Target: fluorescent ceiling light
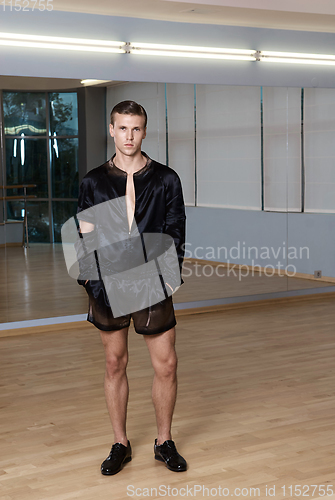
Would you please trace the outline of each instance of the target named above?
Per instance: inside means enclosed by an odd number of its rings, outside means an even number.
[[[279,52],[273,51],[260,51],[258,54],[258,60],[262,62],[288,63],[301,64],[307,64],[330,65],[335,65],[335,55],[314,54],[300,53]]]
[[[81,79],[81,84],[85,85],[86,84],[95,84],[100,80],[94,79],[83,79],[82,81]]]
[[[157,49],[178,51],[179,50],[184,51],[207,52],[220,52],[238,54],[254,54],[255,50],[234,49],[228,48],[221,48],[205,47],[193,46],[175,45],[165,44],[143,43],[134,43],[130,42],[130,47],[134,48]]]
[[[87,86],[100,84],[101,83],[105,83],[110,81],[111,80],[107,80],[89,79],[84,79],[79,82],[83,85]]]
[[[130,52],[134,54],[134,53],[142,55],[166,56],[175,57],[203,58],[211,59],[244,60],[255,61],[257,58],[250,56],[241,56],[235,55],[203,53],[181,52],[175,52],[151,50],[146,50],[144,49],[139,51],[134,52]]]
[[[93,52],[118,53],[125,53],[126,42],[116,41],[100,40],[57,37],[8,33],[0,33],[0,45],[8,46],[40,48],[64,50],[71,50]]]
[[[34,35],[13,33],[0,33],[0,46],[25,47],[91,52],[112,53],[127,53],[143,55],[198,58],[253,61],[283,63],[330,65],[335,65],[335,55],[313,54],[283,52],[273,51],[262,51],[226,48],[162,44],[146,43],[142,43],[89,39],[61,37]],[[82,85],[93,84],[93,82],[85,80]]]
[[[219,59],[242,60],[247,60],[256,61],[255,50],[250,50],[223,48],[189,46],[164,44],[142,43],[129,42],[128,51],[133,54],[162,56],[183,57],[204,58]]]

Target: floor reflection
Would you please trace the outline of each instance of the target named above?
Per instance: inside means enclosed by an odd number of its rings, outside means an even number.
[[[0,323],[82,314],[86,313],[88,304],[86,292],[75,280],[69,277],[66,268],[61,244],[50,245],[46,244],[31,244],[30,248],[25,250],[20,247],[10,247],[0,248],[0,268],[3,284],[0,290]],[[201,264],[190,261],[185,261],[184,270],[184,284],[174,295],[174,302],[179,303],[277,292],[335,286],[330,282],[274,276],[269,276],[249,271],[247,276],[239,275],[238,268],[233,272],[221,266],[218,270],[213,264]]]

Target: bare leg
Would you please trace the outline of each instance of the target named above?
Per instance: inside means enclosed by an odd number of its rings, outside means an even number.
[[[114,433],[114,442],[119,442],[127,447],[126,421],[129,390],[128,381],[126,371],[128,360],[128,327],[122,330],[111,332],[106,332],[100,331],[101,337],[105,352],[106,362],[106,367],[104,385],[106,402]]]
[[[172,439],[171,434],[171,426],[177,391],[177,357],[175,349],[175,327],[161,334],[144,336],[147,345],[149,350],[153,367],[155,372],[152,389],[152,396],[155,409],[158,434],[157,435],[157,443],[161,445],[164,441]]]

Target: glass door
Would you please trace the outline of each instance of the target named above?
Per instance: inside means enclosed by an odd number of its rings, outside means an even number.
[[[24,220],[26,211],[29,242],[48,243],[60,242],[60,232],[62,224],[75,213],[76,202],[78,194],[78,110],[77,92],[11,92],[3,91],[4,140],[3,172],[6,200],[3,207],[4,220],[8,226],[6,243],[17,243],[17,230],[14,223]]]

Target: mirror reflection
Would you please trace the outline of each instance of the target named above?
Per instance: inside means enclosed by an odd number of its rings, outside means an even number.
[[[335,207],[333,194],[334,178],[331,166],[334,154],[331,133],[334,127],[335,90],[270,87],[117,82],[80,89],[76,87],[64,90],[36,88],[18,91],[4,89],[1,93],[2,134],[1,147],[0,267],[4,282],[1,293],[0,323],[83,314],[87,311],[87,295],[67,273],[61,243],[61,226],[76,213],[79,183],[86,172],[104,162],[114,154],[113,141],[107,134],[110,110],[119,101],[130,99],[142,103],[148,114],[148,129],[143,150],[152,158],[173,168],[182,179],[187,217],[187,232],[184,269],[184,284],[174,296],[175,303],[203,306],[213,305],[225,299],[234,300],[297,290],[326,288],[334,285],[335,275],[331,232]]]

